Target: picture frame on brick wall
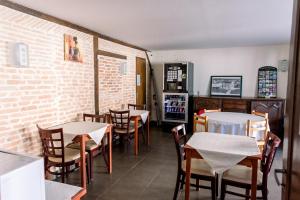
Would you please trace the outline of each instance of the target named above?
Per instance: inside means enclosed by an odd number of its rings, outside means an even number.
[[[78,37],[77,36],[67,35],[69,34],[64,34],[64,59],[67,61],[71,61],[83,63],[83,57],[82,52],[79,45]]]

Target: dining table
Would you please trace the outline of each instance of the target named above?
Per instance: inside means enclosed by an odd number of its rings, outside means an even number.
[[[87,190],[80,187],[62,183],[57,182],[48,180],[45,180],[45,200],[79,200],[85,195],[86,191]]]
[[[219,175],[219,177],[222,177],[222,173],[238,164],[247,166],[252,167],[251,194],[251,200],[256,200],[257,184],[257,180],[258,162],[262,157],[255,139],[250,137],[244,136],[223,134],[206,132],[195,132],[190,138],[187,142],[184,147],[186,159],[186,172],[185,195],[185,200],[188,200],[190,197],[190,188],[191,166],[191,159],[204,159],[208,164],[211,168],[214,173]]]
[[[66,146],[72,142],[80,142],[80,157],[81,155],[80,162],[81,184],[82,188],[86,189],[86,177],[87,177],[85,168],[86,164],[85,144],[88,140],[93,139],[96,143],[100,145],[103,138],[106,135],[108,150],[107,154],[108,160],[107,166],[109,175],[112,173],[112,126],[111,124],[95,122],[85,121],[73,121],[51,127],[48,129],[55,129],[62,128],[63,130],[64,145]]]
[[[207,120],[208,132],[212,132],[219,133],[237,135],[246,135],[246,130],[247,122],[248,120],[255,121],[261,121],[265,120],[264,117],[258,116],[253,114],[234,112],[209,112],[201,114],[201,116],[207,116]],[[257,138],[262,137],[264,133],[261,133]],[[196,130],[201,130],[201,128],[199,129]]]

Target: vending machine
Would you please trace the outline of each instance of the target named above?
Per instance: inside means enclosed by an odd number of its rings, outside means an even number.
[[[178,63],[164,63],[163,85],[162,114],[162,121],[166,123],[184,123],[188,124],[191,122],[193,113],[193,101],[192,103],[193,95],[193,63],[189,62],[182,62]]]

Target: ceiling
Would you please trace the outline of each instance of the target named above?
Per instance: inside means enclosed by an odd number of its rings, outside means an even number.
[[[45,1],[37,0],[14,0],[12,1],[59,18],[69,21],[117,39],[151,50],[184,49],[225,47],[242,46],[265,45],[289,43],[291,29],[293,0],[84,0],[49,0]]]

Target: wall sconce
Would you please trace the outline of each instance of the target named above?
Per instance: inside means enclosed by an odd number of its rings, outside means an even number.
[[[28,53],[29,49],[27,44],[23,43],[13,43],[11,46],[11,59],[12,65],[19,67],[28,67],[29,65],[29,55]]]
[[[119,72],[120,70],[121,75],[127,75],[127,62],[122,62],[119,67]]]

